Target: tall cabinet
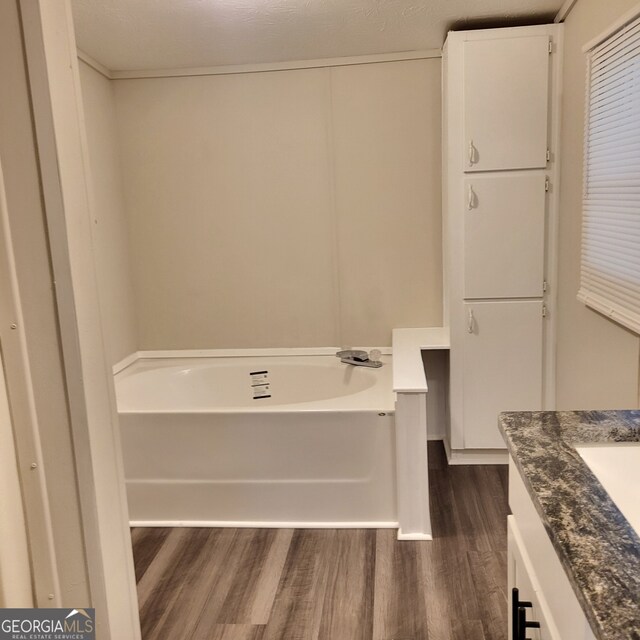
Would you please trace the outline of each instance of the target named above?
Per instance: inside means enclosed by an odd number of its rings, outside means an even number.
[[[499,411],[554,408],[557,201],[559,154],[559,96],[562,43],[562,25],[537,26],[449,33],[443,54],[444,138],[443,185],[446,311],[451,334],[450,377],[450,429],[448,443],[451,461],[488,462],[499,460],[504,444],[496,426]]]

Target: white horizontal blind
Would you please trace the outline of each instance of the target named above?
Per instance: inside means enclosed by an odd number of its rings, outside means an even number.
[[[640,18],[639,16],[588,52],[586,111],[581,283],[578,298],[586,304],[640,334]]]

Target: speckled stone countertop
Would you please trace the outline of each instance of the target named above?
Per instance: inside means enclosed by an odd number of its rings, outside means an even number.
[[[601,640],[640,640],[640,539],[606,492],[574,447],[581,444],[615,442],[640,442],[640,411],[576,411],[572,412],[508,412],[500,415],[500,427],[511,454],[596,637]],[[637,493],[640,501],[640,487],[634,487]]]

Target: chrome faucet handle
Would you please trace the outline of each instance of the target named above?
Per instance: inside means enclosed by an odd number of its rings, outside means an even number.
[[[376,349],[373,350],[369,353],[363,350],[344,349],[337,352],[336,356],[340,358],[342,363],[360,367],[379,368],[384,364],[379,359],[381,355],[380,351]]]
[[[369,354],[365,351],[361,350],[345,349],[337,352],[335,355],[342,359],[351,359],[359,361],[365,361],[369,359]]]

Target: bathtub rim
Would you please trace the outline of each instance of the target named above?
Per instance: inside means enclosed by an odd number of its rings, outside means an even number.
[[[395,416],[396,401],[397,395],[391,385],[390,396],[378,404],[349,406],[336,406],[332,404],[333,396],[317,400],[260,406],[256,405],[239,406],[233,405],[193,408],[184,407],[180,409],[173,407],[163,409],[153,408],[135,409],[118,407],[118,415],[192,415],[218,413],[223,414],[251,415],[300,413],[304,414],[351,413],[368,412]],[[120,375],[125,375],[139,363],[157,361],[167,367],[171,367],[171,361],[190,360],[236,360],[240,365],[243,359],[284,359],[314,357],[332,358],[333,362],[339,366],[339,361],[335,356],[337,348],[332,347],[280,349],[244,349],[149,351],[139,351],[124,359],[114,367],[114,382]],[[380,349],[383,356],[393,358],[391,348]],[[360,397],[360,393],[366,393],[368,389],[352,394],[348,394],[339,398]],[[393,371],[392,362],[386,362],[391,380],[393,386]],[[378,369],[362,369],[366,371],[378,372]]]
[[[384,416],[395,416],[395,408],[364,409],[356,408],[343,408],[335,409],[327,408],[299,409],[297,404],[292,404],[288,405],[276,405],[280,406],[295,407],[295,409],[285,410],[262,411],[258,410],[248,411],[244,408],[242,409],[223,407],[219,409],[185,410],[130,410],[117,411],[119,416],[160,415],[172,415],[179,416],[183,415],[216,414],[218,413],[226,415],[254,415],[267,414],[272,415],[296,413],[304,414],[351,413],[371,413],[384,414]]]
[[[132,353],[122,359],[112,367],[113,375],[116,375],[141,359],[154,359],[221,358],[266,357],[315,356],[335,355],[342,347],[315,347],[301,348],[290,348],[210,349],[139,350]],[[392,355],[392,347],[372,347],[354,346],[349,348],[366,350],[379,349],[382,355]]]

